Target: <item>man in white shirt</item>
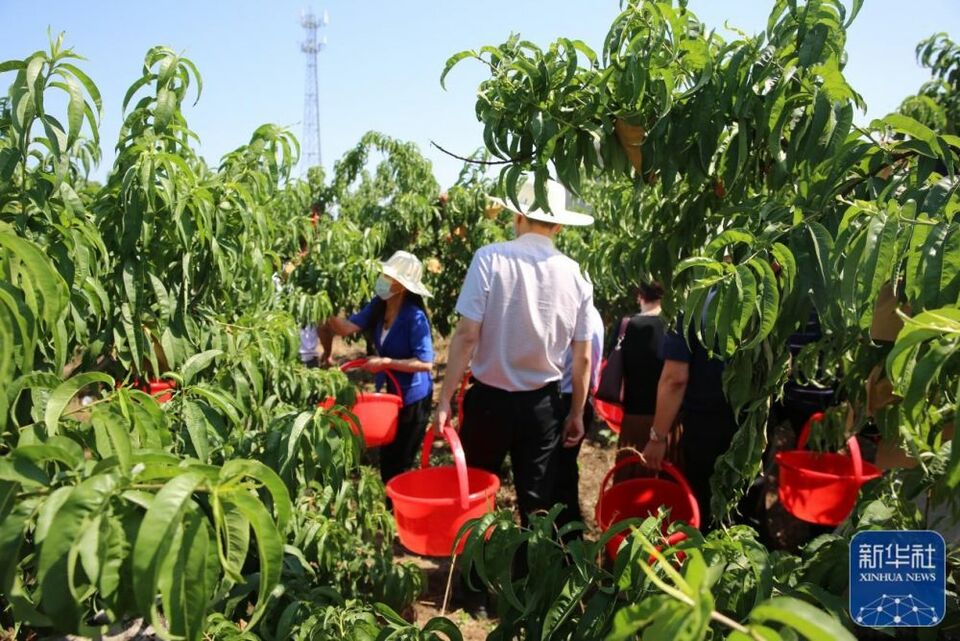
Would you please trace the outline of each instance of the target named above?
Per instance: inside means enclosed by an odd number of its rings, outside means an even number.
[[[591,330],[588,311],[592,304],[592,287],[584,278],[576,262],[557,251],[552,242],[562,225],[590,225],[592,217],[565,210],[566,192],[560,184],[549,181],[547,190],[550,212],[536,208],[532,179],[518,193],[519,212],[515,213],[516,240],[484,246],[474,256],[456,306],[461,317],[449,347],[446,376],[440,394],[434,428],[438,431],[451,417],[450,401],[469,364],[475,381],[465,396],[460,434],[468,465],[497,473],[509,452],[522,523],[530,512],[551,507],[555,494],[558,447],[574,447],[584,436],[583,413],[589,386]],[[566,350],[572,349],[572,395],[568,413],[559,394]],[[501,201],[509,210],[516,208]]]

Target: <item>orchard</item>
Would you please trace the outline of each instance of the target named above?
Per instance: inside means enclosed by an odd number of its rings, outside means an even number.
[[[736,414],[737,433],[713,470],[710,533],[671,520],[666,510],[610,523],[557,527],[558,508],[533,515],[523,527],[505,505],[463,525],[449,561],[496,598],[486,639],[669,639],[792,640],[960,638],[960,452],[952,444],[960,386],[960,46],[943,33],[918,43],[915,56],[931,77],[892,114],[858,126],[863,100],[845,76],[847,30],[860,13],[861,0],[774,0],[764,31],[725,40],[678,1],[629,0],[597,52],[576,38],[536,44],[517,36],[436,62],[441,85],[470,64],[484,69],[475,107],[484,135],[453,186],[441,187],[417,145],[370,131],[325,174],[319,166],[296,178],[300,144],[285,127],[264,125],[214,167],[202,160],[188,108],[203,97],[203,77],[194,62],[166,46],[150,47],[121,104],[123,122],[118,141],[100,139],[103,98],[62,35],[28,57],[0,62],[0,280],[0,634],[20,639],[104,636],[140,620],[162,639],[387,639],[462,640],[463,619],[441,612],[426,618],[415,613],[428,579],[397,542],[397,520],[352,412],[359,395],[357,377],[300,363],[298,329],[369,302],[382,260],[403,249],[422,259],[434,338],[449,338],[458,321],[455,304],[475,250],[511,237],[512,214],[491,204],[490,195],[516,205],[525,180],[547,210],[548,179],[556,179],[597,219],[591,229],[562,231],[557,246],[582,266],[604,320],[632,312],[635,283],[650,278],[665,284],[664,315],[682,321],[724,365],[723,392]],[[838,453],[852,436],[873,430],[879,474],[862,484],[852,507],[836,526],[795,546],[775,546],[764,524],[743,518],[753,486],[778,471],[772,417],[791,383],[834,390],[832,403],[810,434],[810,449]],[[946,540],[946,606],[944,619],[930,628],[864,628],[849,611],[851,541],[859,532],[932,529]],[[116,158],[103,184],[88,178],[104,147],[116,144]],[[799,349],[790,342],[814,315],[822,335]],[[626,538],[614,556],[606,546],[618,534]],[[435,463],[449,458],[437,443]]]

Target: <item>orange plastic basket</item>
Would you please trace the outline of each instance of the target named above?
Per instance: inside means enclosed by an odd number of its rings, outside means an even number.
[[[882,475],[879,468],[863,460],[856,437],[852,435],[847,442],[849,456],[838,453],[821,453],[804,450],[812,424],[823,419],[824,413],[814,413],[801,430],[796,449],[777,453],[776,460],[779,466],[779,499],[788,511],[799,519],[817,524],[835,526],[843,522],[854,508],[860,488],[865,483]]]
[[[625,480],[607,487],[616,472],[624,467],[642,462],[641,456],[631,456],[618,461],[608,472],[603,480],[595,510],[595,517],[598,527],[605,530],[617,522],[630,518],[644,518],[656,515],[661,507],[668,508],[670,512],[669,522],[664,522],[664,535],[668,525],[675,521],[682,521],[699,528],[700,522],[699,506],[691,489],[682,474],[672,465],[666,462],[662,463],[662,469],[671,479],[642,477]],[[607,554],[612,560],[616,558],[618,549],[628,533],[622,532],[612,537],[606,545]],[[676,541],[668,539],[671,543]]]
[[[403,405],[402,390],[394,375],[388,370],[383,370],[398,394],[374,392],[358,392],[354,406],[350,410],[357,418],[359,427],[351,419],[347,419],[355,433],[362,433],[366,447],[375,447],[387,444],[394,440],[399,422],[399,412]],[[340,369],[344,372],[362,367],[367,359],[359,359],[343,364]],[[318,405],[326,410],[334,406],[335,399],[328,397]]]
[[[392,501],[394,514],[401,544],[413,553],[429,556],[450,556],[454,551],[454,541],[459,530],[468,520],[480,517],[494,509],[495,497],[501,483],[496,475],[480,469],[467,467],[464,453],[457,434],[451,427],[445,427],[442,434],[453,452],[454,465],[429,467],[429,457],[434,437],[430,428],[423,444],[420,469],[405,472],[394,477],[386,484],[386,492]],[[462,551],[463,541],[456,552]]]

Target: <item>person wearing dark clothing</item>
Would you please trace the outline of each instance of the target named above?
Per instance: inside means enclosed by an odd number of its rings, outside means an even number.
[[[656,408],[657,389],[663,365],[659,351],[666,329],[660,306],[663,290],[658,282],[642,283],[638,296],[641,312],[630,319],[626,327],[621,345],[623,368],[623,404],[624,414],[618,441],[618,461],[643,451],[647,443]],[[618,470],[614,477],[614,483],[641,476],[648,476],[654,473],[641,465],[629,465]],[[674,432],[670,433],[666,459],[676,461]]]
[[[379,455],[381,477],[384,483],[413,466],[430,419],[433,387],[432,370],[434,358],[431,329],[422,298],[430,295],[422,283],[422,264],[414,255],[401,251],[394,254],[384,265],[376,286],[377,296],[364,308],[347,319],[335,317],[326,322],[327,331],[343,336],[366,331],[371,333],[377,356],[367,359],[364,369],[377,374],[376,381],[378,388],[388,384],[383,370],[389,370],[394,374],[401,389],[388,391],[401,394],[403,400],[396,435],[392,442],[381,447]]]
[[[711,496],[710,481],[717,458],[729,448],[737,428],[733,411],[724,395],[722,380],[724,361],[710,356],[691,326],[685,334],[683,319],[679,318],[676,329],[665,333],[661,348],[664,365],[658,386],[656,412],[643,455],[648,467],[658,470],[664,458],[668,433],[682,408],[683,432],[680,445],[684,461],[683,472],[697,499],[701,517],[701,529],[705,531],[712,529]]]

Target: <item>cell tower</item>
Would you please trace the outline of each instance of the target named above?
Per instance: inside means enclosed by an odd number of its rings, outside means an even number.
[[[329,24],[329,15],[325,9],[319,18],[309,9],[301,13],[301,24],[305,32],[305,38],[301,45],[301,51],[306,55],[303,126],[301,143],[302,147],[301,172],[306,175],[307,168],[322,164],[320,137],[318,75],[317,63],[318,55],[326,46],[326,36],[318,37],[318,29]]]

